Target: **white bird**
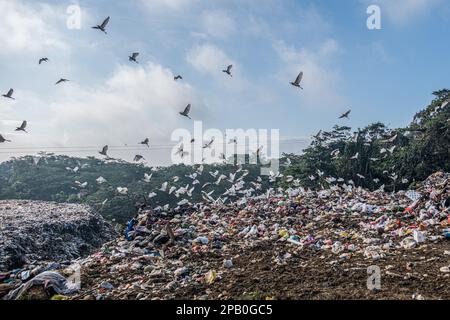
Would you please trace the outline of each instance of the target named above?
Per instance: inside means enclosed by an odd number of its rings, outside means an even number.
[[[304,71],[300,72],[295,80],[296,81],[290,82],[290,84],[303,90],[303,88],[301,86],[301,82],[303,78],[303,72]]]
[[[116,189],[119,194],[123,195],[127,195],[128,193],[128,188],[124,187],[117,187],[117,189]]]
[[[168,186],[168,182],[164,182],[159,190],[163,192],[165,192],[166,191]]]
[[[82,188],[86,188],[88,184],[88,182],[80,183],[82,182],[76,181],[75,180],[75,184],[79,187]]]
[[[221,71],[225,73],[226,73],[231,77],[232,77],[231,70],[233,66],[234,65],[229,65],[228,64],[227,69]]]
[[[22,131],[26,133],[28,132],[25,130],[27,125],[27,121],[24,120],[21,125],[21,126],[16,128],[15,131]]]
[[[392,146],[392,147],[387,149],[387,150],[391,155],[393,153],[396,148],[396,146]]]
[[[190,203],[189,202],[187,199],[184,199],[182,200],[176,204],[179,206],[182,206]]]
[[[285,167],[290,167],[292,164],[292,160],[291,162],[290,158],[286,158],[286,162],[284,164]]]
[[[209,142],[203,145],[203,149],[210,148],[212,144],[213,144],[215,139],[214,140],[214,136]]]
[[[385,140],[380,141],[383,143],[391,143],[395,141],[397,139],[398,135],[396,134],[390,138],[389,138]]]
[[[398,179],[398,175],[394,173],[393,173],[388,177],[395,181]]]
[[[70,80],[64,78],[60,78],[55,84],[56,85],[61,84],[59,83],[69,82]]]
[[[312,181],[314,181],[316,179],[314,175],[310,175],[308,178]]]
[[[214,178],[216,178],[219,173],[219,171],[217,170],[214,172],[209,172],[210,175]]]
[[[336,149],[332,151],[330,155],[335,158],[337,158],[339,156],[340,152],[340,150],[338,149]]]
[[[206,187],[206,186],[213,185],[209,182],[208,182],[204,184],[203,183],[202,189]]]
[[[360,158],[359,157],[359,152],[358,152],[353,156],[351,158],[352,160]]]
[[[195,180],[198,174],[195,172],[193,173],[188,175],[184,175],[187,177],[193,180]]]
[[[318,173],[319,177],[322,177],[324,174],[324,172],[318,169],[317,170],[317,175]]]
[[[373,182],[377,184],[380,182],[380,179],[376,178],[375,179],[374,177]]]
[[[185,151],[184,152],[184,148],[183,143],[182,143],[175,154],[176,155],[180,155],[182,159],[183,158],[185,158],[183,157],[189,155],[189,153]]]
[[[150,174],[144,173],[144,177],[143,181],[147,183],[149,183],[152,177],[152,175],[153,173]]]
[[[98,153],[105,156],[109,156],[107,155],[108,149],[108,145],[107,145],[103,147],[102,150]]]
[[[141,155],[135,155],[134,159],[132,160],[135,162],[139,162],[141,160],[145,160],[145,158]]]
[[[191,104],[188,104],[184,110],[185,111],[179,112],[179,114],[188,118],[191,119],[191,117],[189,115],[191,107]]]
[[[138,63],[137,58],[139,55],[139,53],[138,52],[134,52],[130,57],[129,55],[129,61],[132,62]]]
[[[178,176],[174,176],[173,178],[172,176],[172,181],[175,183],[179,181],[180,178]]]
[[[355,174],[361,179],[365,179],[365,176],[362,175],[358,173],[359,174]]]
[[[173,193],[177,188],[173,186],[169,189],[169,193],[168,191],[169,195]]]
[[[339,119],[347,118],[348,120],[349,116],[350,112],[351,114],[351,110],[349,110],[347,111],[340,116]]]
[[[293,181],[294,179],[295,178],[291,175],[287,175],[289,176],[286,176],[286,182],[289,183]]]
[[[222,180],[227,178],[227,176],[226,176],[222,174],[221,174],[215,183],[217,185],[219,185]]]
[[[14,92],[15,91],[11,88],[7,93],[2,95],[3,97],[14,100],[16,99],[12,97],[12,96]]]
[[[149,148],[149,138],[147,138],[141,142],[140,143],[140,144],[145,145]]]
[[[158,195],[154,192],[150,192],[152,193],[149,193],[148,198],[152,198],[157,196]]]
[[[102,184],[106,182],[107,182],[107,180],[101,176],[96,179],[96,180],[98,184]]]
[[[97,29],[105,33],[106,34],[107,34],[106,30],[106,26],[107,26],[110,20],[110,19],[109,15],[102,23],[102,24],[92,27],[93,29]]]
[[[336,182],[336,178],[332,177],[327,177],[325,180],[326,182],[330,184]]]

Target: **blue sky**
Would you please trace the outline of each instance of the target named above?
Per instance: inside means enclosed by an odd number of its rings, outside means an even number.
[[[327,129],[338,123],[357,128],[379,120],[394,127],[406,125],[416,112],[430,102],[432,91],[449,86],[449,53],[450,2],[443,0],[349,0],[343,1],[259,0],[204,0],[52,1],[0,0],[0,10],[6,18],[0,21],[0,91],[5,92],[11,87],[15,89],[16,101],[0,100],[0,133],[14,140],[8,147],[61,147],[135,144],[147,136],[156,144],[168,144],[172,130],[182,127],[192,128],[192,124],[178,115],[187,103],[192,103],[192,116],[206,127],[225,129],[242,128],[280,129],[282,138],[306,139],[320,129]],[[67,7],[77,3],[81,9],[81,30],[70,30],[66,27]],[[366,8],[372,4],[380,5],[382,30],[368,30]],[[102,21],[107,16],[112,16],[107,36],[89,27]],[[13,134],[14,127],[24,119],[29,121],[30,135]],[[305,72],[302,92],[289,85],[301,69]],[[156,151],[148,157],[157,164],[166,163],[168,156]],[[133,51],[141,52],[139,65],[130,64],[127,57]],[[283,146],[285,151],[300,151],[306,142]],[[338,121],[337,116],[351,107],[351,120]],[[234,64],[232,80],[220,71],[229,64]],[[53,84],[62,76],[72,81],[56,88]],[[37,61],[42,55],[50,58],[49,64],[38,66]],[[183,74],[183,81],[174,83],[174,74]],[[5,145],[0,160],[16,154],[7,154]],[[120,154],[129,160],[134,154]]]

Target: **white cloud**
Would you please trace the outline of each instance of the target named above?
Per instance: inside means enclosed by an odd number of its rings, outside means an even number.
[[[1,116],[12,121],[0,123],[0,129],[14,141],[8,146],[96,146],[111,145],[115,146],[136,145],[146,137],[150,138],[152,143],[174,144],[170,140],[171,132],[180,127],[189,127],[193,122],[178,115],[188,103],[192,104],[191,114],[195,120],[207,117],[208,111],[203,106],[203,102],[196,98],[193,88],[185,83],[174,81],[172,72],[157,64],[150,63],[142,66],[119,66],[111,77],[101,85],[92,88],[78,85],[72,81],[54,88],[57,92],[51,101],[35,101],[33,96],[22,92],[22,97]],[[34,115],[29,125],[30,135],[11,136],[15,125],[21,121],[23,117],[31,115],[25,105],[33,100],[33,108],[39,108],[39,116]],[[158,158],[157,163],[168,163],[168,150],[150,151],[151,159]],[[111,154],[112,156],[123,157],[129,160],[135,155],[131,152]],[[95,149],[90,155],[98,155]]]
[[[92,89],[67,85],[63,91],[64,96],[69,98],[53,104],[52,108],[55,114],[54,123],[69,134],[69,140],[74,143],[93,140],[106,143],[125,142],[133,143],[137,139],[149,136],[160,139],[167,139],[170,133],[179,123],[181,117],[177,114],[189,103],[193,103],[193,115],[198,114],[198,106],[194,101],[193,89],[188,85],[173,81],[173,74],[159,65],[150,63],[143,67],[121,66],[103,86]]]
[[[233,64],[234,68],[233,71],[237,70],[235,62],[231,59],[228,56],[223,50],[216,46],[212,44],[202,44],[194,47],[189,51],[186,58],[188,63],[192,65],[197,71],[208,74],[221,76],[222,75],[220,71],[224,69],[228,64]]]
[[[43,5],[36,8],[23,4],[20,0],[14,1],[0,0],[0,10],[2,17],[0,20],[0,42],[1,54],[8,54],[18,52],[36,52],[48,48],[65,49],[66,45],[57,31],[53,23],[58,19],[58,13],[49,6]]]
[[[235,22],[225,11],[221,10],[207,10],[209,11],[204,11],[202,15],[203,25],[204,28],[209,35],[216,37],[225,38],[234,33],[236,29]]]

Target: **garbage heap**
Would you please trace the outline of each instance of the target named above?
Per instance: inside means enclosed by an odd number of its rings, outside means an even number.
[[[367,266],[380,266],[384,286],[378,298],[450,298],[449,182],[450,174],[436,173],[430,177],[416,190],[402,191],[394,194],[381,191],[371,192],[360,188],[336,186],[326,190],[314,191],[297,188],[291,188],[271,194],[225,204],[208,204],[202,203],[182,206],[168,212],[144,210],[129,222],[123,236],[102,246],[97,253],[76,262],[80,271],[79,290],[63,296],[68,299],[223,299],[256,298],[260,299],[371,298],[374,291],[367,288]],[[71,273],[66,267],[59,271],[67,275]]]
[[[110,225],[106,223],[102,217],[87,206],[78,204],[65,204],[37,201],[22,201],[8,200],[0,202],[0,272],[21,268],[34,262],[51,261],[69,261],[81,257],[86,256],[106,242],[112,239],[116,236]]]

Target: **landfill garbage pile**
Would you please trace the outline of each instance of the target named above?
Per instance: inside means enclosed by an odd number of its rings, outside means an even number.
[[[103,300],[108,299],[380,299],[450,299],[450,216],[449,211],[450,175],[436,172],[416,190],[402,191],[395,194],[378,191],[373,192],[350,186],[334,186],[329,189],[314,191],[296,187],[225,204],[187,204],[170,211],[144,210],[129,222],[122,237],[103,245],[96,253],[77,261],[80,273],[78,290],[63,294],[53,291],[55,299]],[[73,275],[66,264],[57,271],[68,277]],[[12,273],[3,278],[15,278]],[[10,294],[7,298],[16,298]]]
[[[116,235],[110,225],[106,223],[102,217],[87,206],[76,204],[63,204],[38,201],[9,200],[0,202],[0,272],[21,268],[27,265],[31,265],[35,262],[50,261],[69,261],[89,254],[107,241],[113,239]]]

